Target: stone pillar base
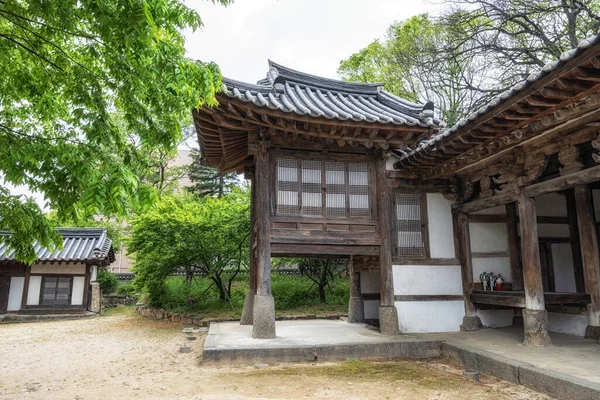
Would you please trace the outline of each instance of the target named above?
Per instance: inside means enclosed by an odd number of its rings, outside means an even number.
[[[462,331],[469,332],[480,330],[483,326],[481,320],[479,316],[464,316],[463,318],[463,322],[460,327],[461,332]]]
[[[255,293],[251,290],[247,290],[242,313],[240,320],[240,325],[253,325],[253,309]]]
[[[92,282],[90,285],[90,302],[89,311],[100,314],[102,305],[102,298],[101,294],[100,285],[98,282]]]
[[[523,312],[524,334],[524,340],[523,344],[527,346],[551,346],[552,344],[548,330],[549,325],[548,314],[546,310],[532,310],[524,309]]]
[[[598,340],[600,344],[600,326],[598,326],[588,325],[586,329],[585,336],[586,339],[589,339]]]
[[[252,337],[258,339],[271,339],[276,337],[275,318],[275,307],[274,298],[271,296],[267,296],[255,295],[253,303],[253,328]]]
[[[348,323],[365,323],[364,310],[364,303],[362,297],[350,297],[349,301],[348,318]]]
[[[379,316],[380,332],[382,335],[389,336],[396,335],[400,334],[398,314],[397,310],[395,306],[379,306]]]

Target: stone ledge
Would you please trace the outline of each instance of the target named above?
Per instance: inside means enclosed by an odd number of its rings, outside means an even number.
[[[98,316],[98,314],[93,312],[80,312],[82,313],[68,314],[10,314],[0,315],[0,324],[20,323],[41,322],[49,321],[72,320],[81,319],[94,318]]]
[[[228,322],[239,322],[240,318],[205,318],[198,315],[190,314],[184,314],[169,312],[163,309],[157,309],[139,304],[134,307],[134,313],[143,317],[169,321],[174,323],[178,323],[189,326],[208,327],[213,323]],[[347,314],[324,314],[326,315],[310,314],[312,315],[288,316],[276,316],[275,321],[305,320],[323,319],[334,320],[347,317]]]

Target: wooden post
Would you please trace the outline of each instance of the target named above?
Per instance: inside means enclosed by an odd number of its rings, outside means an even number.
[[[471,252],[469,222],[468,215],[455,209],[453,212],[453,222],[455,233],[458,238],[459,257],[461,266],[461,273],[463,293],[465,313],[462,324],[460,328],[463,331],[474,331],[479,330],[482,326],[481,320],[477,313],[477,309],[471,300],[471,296],[473,288],[473,273]]]
[[[584,276],[585,286],[586,292],[590,295],[591,301],[588,309],[589,321],[585,336],[587,338],[600,339],[600,252],[598,242],[598,238],[591,190],[588,184],[574,187],[574,194],[576,206]]]
[[[256,284],[256,293],[253,306],[253,338],[275,338],[276,334],[275,325],[275,319],[274,300],[271,294],[271,277],[270,212],[270,179],[269,156],[267,143],[262,141],[255,156],[256,180],[256,201],[255,216],[257,229]]]
[[[249,288],[245,298],[242,314],[240,320],[240,325],[252,325],[253,321],[253,312],[254,298],[256,294],[256,259],[255,255],[256,251],[256,182],[254,171],[249,173],[249,177],[251,182],[250,219],[250,237],[249,266]]]
[[[392,270],[390,228],[390,210],[392,206],[391,193],[386,175],[386,162],[385,158],[381,156],[376,160],[377,200],[377,208],[379,229],[381,240],[379,256],[380,268],[380,291],[381,301],[379,309],[379,314],[380,332],[385,335],[394,335],[400,333],[397,310],[394,304],[393,274]]]
[[[518,227],[517,204],[514,202],[505,205],[506,215],[506,222],[511,271],[512,290],[519,291],[523,290],[523,273],[519,249],[520,247],[518,233]],[[513,318],[513,326],[523,326],[522,308],[515,308]]]
[[[580,240],[579,235],[579,229],[574,189],[570,189],[565,191],[566,198],[567,216],[569,228],[569,232],[574,271],[576,290],[579,293],[585,293],[585,288],[582,257]]]
[[[523,272],[526,308],[523,310],[524,340],[523,344],[530,346],[544,346],[551,345],[551,342],[548,331],[548,314],[545,307],[540,260],[536,210],[534,199],[528,196],[521,190],[518,196],[519,215],[520,219],[521,245],[521,254],[523,265]]]
[[[350,256],[348,268],[350,287],[350,292],[348,316],[348,323],[361,323],[365,321],[364,314],[364,303],[361,294],[360,277],[360,273],[355,270],[354,256]]]

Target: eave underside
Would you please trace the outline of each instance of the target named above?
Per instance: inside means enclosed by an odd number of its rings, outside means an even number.
[[[220,106],[212,108],[204,107],[193,112],[194,121],[204,161],[209,166],[224,172],[236,171],[240,174],[251,160],[253,149],[257,140],[285,140],[298,149],[309,148],[316,143],[325,146],[334,146],[353,152],[359,150],[380,149],[386,151],[391,148],[403,148],[438,133],[436,129],[414,126],[400,126],[396,124],[389,124],[347,121],[288,114],[274,110],[262,108],[230,98],[222,94],[217,96]]]

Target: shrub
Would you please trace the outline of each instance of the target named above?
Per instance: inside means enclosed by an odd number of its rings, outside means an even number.
[[[129,282],[117,284],[116,290],[116,294],[119,295],[127,295],[137,297],[136,289],[134,285],[133,285],[131,281],[127,281]]]
[[[118,283],[118,279],[116,275],[110,272],[103,268],[98,271],[97,281],[103,294],[109,294],[114,292],[117,287]]]

